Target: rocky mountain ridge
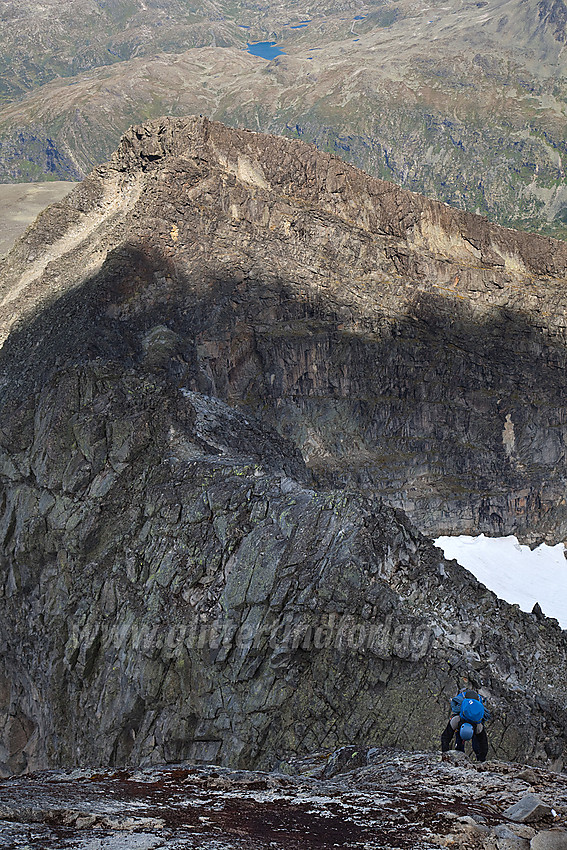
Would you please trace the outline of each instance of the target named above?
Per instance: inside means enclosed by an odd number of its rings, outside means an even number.
[[[391,505],[401,504],[424,530],[513,529],[530,538],[563,533],[562,405],[566,247],[560,242],[505,230],[369,177],[312,147],[192,118],[132,128],[114,158],[40,216],[0,266],[2,307],[0,471],[0,640],[0,761],[5,774],[76,764],[145,765],[193,760],[251,767],[276,765],[288,755],[372,740],[383,745],[437,748],[449,698],[467,673],[495,708],[491,743],[499,756],[561,768],[564,755],[567,639],[556,623],[501,602],[455,563],[450,563]]]
[[[104,323],[99,337],[151,321],[197,341],[178,370],[190,386],[251,410],[297,444],[316,473],[375,489],[406,511],[424,532],[479,531],[517,533],[529,541],[546,539],[554,543],[565,537],[563,410],[561,400],[565,331],[564,283],[567,266],[567,251],[561,242],[506,230],[378,181],[304,145],[195,119],[156,122],[127,133],[116,157],[42,217],[6,260],[0,294],[5,309],[1,335],[58,294],[70,293],[89,276],[103,284],[86,287],[77,329],[82,346],[103,345],[88,323]],[[40,322],[33,335],[15,334],[9,344],[21,348],[20,358],[47,333]],[[215,310],[192,326],[188,311],[209,300]],[[50,329],[49,348],[63,355],[70,341]],[[141,281],[153,277],[150,300]],[[210,282],[193,288],[194,275]]]
[[[301,138],[337,155],[379,177],[511,226],[565,236],[567,197],[565,193],[565,7],[562,0],[492,0],[480,3],[455,1],[418,6],[411,0],[399,0],[394,4],[333,1],[311,9],[296,5],[210,4],[191,10],[173,0],[163,0],[159,4],[115,3],[98,6],[86,0],[71,4],[51,2],[35,14],[33,2],[6,5],[0,16],[0,42],[4,59],[0,78],[6,98],[0,119],[0,178],[4,180],[81,179],[93,166],[106,161],[129,125],[162,115],[202,114],[231,125]],[[285,53],[270,63],[246,53],[247,42],[278,41]]]

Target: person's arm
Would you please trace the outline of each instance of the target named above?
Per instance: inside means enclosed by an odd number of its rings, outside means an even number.
[[[460,712],[464,696],[461,692],[451,699],[451,712],[454,714],[459,714]]]

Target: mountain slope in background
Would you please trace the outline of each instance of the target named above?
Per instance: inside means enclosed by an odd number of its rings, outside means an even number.
[[[75,185],[69,182],[51,181],[46,183],[14,184],[6,184],[0,185],[0,257],[4,257],[13,246],[16,240],[35,219],[41,211],[50,204],[63,198]]]
[[[129,124],[163,114],[200,113],[233,125],[298,137],[336,153],[373,174],[456,206],[485,214],[499,223],[564,235],[567,215],[567,195],[564,185],[566,148],[565,27],[567,12],[562,0],[486,0],[419,5],[404,0],[387,4],[328,3],[324,8],[264,6],[216,4],[191,11],[177,3],[94,6],[84,2],[83,16],[70,17],[70,4],[54,4],[47,17],[34,15],[35,3],[4,10],[5,106],[0,122],[0,180],[35,180],[53,174],[62,179],[80,179],[94,164],[106,160]],[[270,63],[243,52],[246,41],[276,39],[287,53]],[[28,74],[27,56],[37,56]]]

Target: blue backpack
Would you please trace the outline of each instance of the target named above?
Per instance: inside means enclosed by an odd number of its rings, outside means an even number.
[[[480,696],[474,692],[466,691],[463,697],[459,712],[461,719],[472,724],[479,723],[484,718],[485,710]]]

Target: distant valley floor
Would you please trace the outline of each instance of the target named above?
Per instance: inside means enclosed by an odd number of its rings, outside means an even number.
[[[34,220],[41,211],[51,204],[62,199],[76,184],[72,182],[58,181],[53,182],[6,184],[0,184],[0,258],[6,256],[17,239]]]

